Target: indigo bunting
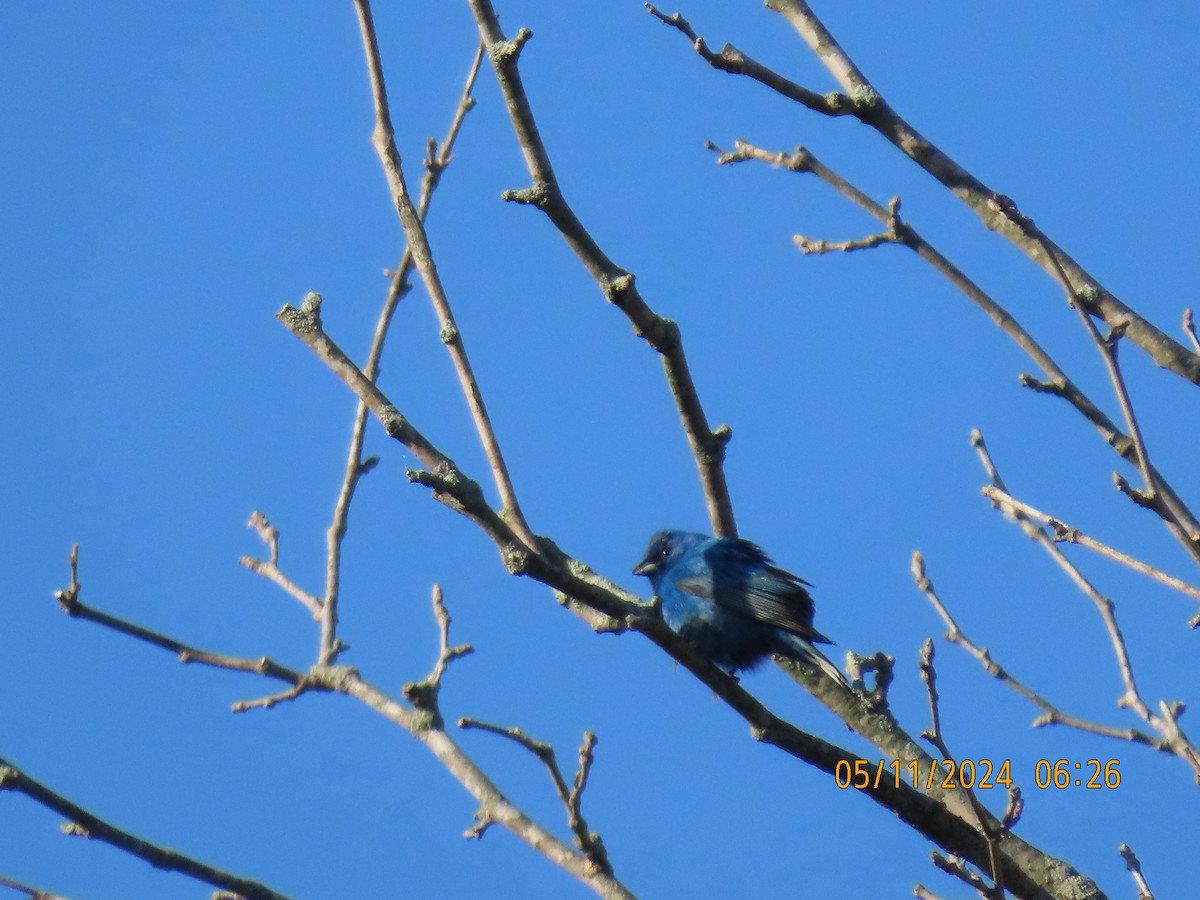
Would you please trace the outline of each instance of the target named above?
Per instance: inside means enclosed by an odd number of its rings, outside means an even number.
[[[761,548],[750,541],[731,537],[713,538],[703,534],[668,529],[654,534],[642,560],[632,573],[647,576],[661,602],[663,616],[669,627],[717,665],[730,671],[752,667],[772,652],[818,667],[843,686],[849,687],[844,675],[812,645],[832,642],[813,627],[814,603],[807,590],[808,582],[776,566]]]

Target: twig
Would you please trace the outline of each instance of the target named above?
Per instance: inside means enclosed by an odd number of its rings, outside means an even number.
[[[767,7],[783,15],[840,84],[844,92],[823,94],[809,90],[760,65],[721,67],[748,77],[826,117],[851,115],[876,131],[968,205],[988,228],[996,230],[1049,273],[1052,259],[1057,259],[1077,287],[1091,289],[1084,301],[1089,310],[1111,326],[1126,322],[1128,336],[1159,365],[1200,385],[1200,358],[1128,307],[1054,243],[1031,240],[1007,215],[1005,209],[1016,209],[1011,200],[983,183],[936,146],[900,115],[887,102],[803,0],[766,0]],[[692,32],[652,9],[656,17],[683,32],[701,57],[713,65],[706,43]],[[733,63],[742,54],[727,46]]]
[[[815,255],[833,252],[849,252],[866,249],[870,249],[886,244],[907,244],[908,242],[902,231],[903,225],[899,217],[900,197],[893,197],[888,206],[889,214],[888,227],[886,231],[873,234],[864,238],[835,242],[811,239],[803,235],[798,234],[793,237],[793,241],[805,255]]]
[[[1118,353],[1119,342],[1128,327],[1127,321],[1113,324],[1107,338],[1101,335],[1085,305],[1083,295],[1089,293],[1088,289],[1076,289],[1050,245],[1049,239],[1035,226],[1032,220],[1013,208],[1003,211],[1030,238],[1041,243],[1050,264],[1050,272],[1063,290],[1069,305],[1076,310],[1085,328],[1104,361],[1127,426],[1127,431],[1134,443],[1136,464],[1142,475],[1146,491],[1153,497],[1157,494],[1157,484],[1149,462],[1149,456],[1119,364]]]
[[[1065,555],[1058,544],[1040,527],[1015,508],[1005,508],[1006,513],[1012,516],[1028,536],[1041,545],[1072,581],[1094,604],[1108,633],[1124,689],[1117,701],[1118,706],[1131,709],[1165,739],[1167,748],[1190,766],[1200,781],[1200,753],[1179,726],[1177,720],[1181,708],[1176,704],[1159,703],[1160,711],[1156,714],[1147,706],[1138,689],[1124,636],[1117,622],[1113,601],[1102,594]],[[979,432],[973,431],[972,442],[993,485],[1008,493]]]
[[[24,795],[70,820],[62,828],[68,834],[99,840],[147,862],[156,868],[180,873],[214,886],[230,890],[249,900],[288,900],[285,896],[258,882],[234,875],[172,850],[161,847],[114,826],[58,794],[26,774],[10,762],[0,758],[0,791],[13,791]]]
[[[30,900],[68,900],[68,898],[45,891],[39,890],[4,876],[0,876],[0,885],[27,894]]]
[[[293,683],[293,689],[263,700],[242,702],[235,710],[260,706],[267,707],[307,690],[334,692],[354,697],[405,730],[426,746],[488,813],[489,821],[495,821],[603,896],[615,898],[632,898],[628,890],[609,873],[598,871],[590,858],[578,853],[536,823],[520,809],[512,804],[487,776],[446,734],[436,707],[436,692],[423,694],[422,699],[431,700],[432,708],[401,704],[365,681],[353,667],[317,665],[302,675],[263,659],[257,664],[248,660],[203,654],[174,639],[131,624],[83,606],[78,600],[79,585],[75,572],[77,549],[72,552],[72,586],[61,592],[60,602],[70,602],[78,617],[97,622],[177,654],[184,661],[195,661],[243,671],[252,671]],[[443,640],[439,660],[465,655],[462,647],[446,647],[449,624],[448,617],[438,623]],[[9,783],[4,761],[0,759],[0,789],[14,789],[21,781]],[[89,820],[71,814],[71,818],[93,831]],[[173,853],[147,844],[147,853]],[[275,896],[240,891],[247,898]],[[434,670],[440,680],[444,664]],[[42,804],[59,809],[50,803]]]
[[[72,617],[94,622],[115,631],[165,650],[175,655],[181,663],[196,663],[217,668],[260,674],[265,677],[298,685],[305,681],[305,676],[266,657],[254,659],[211,653],[191,646],[157,632],[86,605],[79,598],[81,587],[78,577],[78,562],[79,544],[74,544],[69,557],[71,584],[54,594],[62,610]]]
[[[472,644],[449,645],[449,630],[452,619],[444,602],[442,588],[435,583],[431,597],[439,630],[439,656],[429,677],[431,683],[439,686],[450,662],[474,652]]]
[[[1134,461],[1143,478],[1144,491],[1134,492],[1122,487],[1122,480],[1117,480],[1118,487],[1140,506],[1154,510],[1197,560],[1200,561],[1200,523],[1173,491],[1162,491],[1160,477],[1150,462],[1147,448],[1119,365],[1118,354],[1119,342],[1129,328],[1129,322],[1122,320],[1113,324],[1107,337],[1102,336],[1092,319],[1092,314],[1086,306],[1086,299],[1095,292],[1089,284],[1077,289],[1072,283],[1045,234],[1028,218],[1012,207],[1006,207],[1003,212],[1033,240],[1042,243],[1050,263],[1049,270],[1065,293],[1069,305],[1076,309],[1084,326],[1103,359],[1134,445]]]
[[[1049,527],[1053,532],[1053,539],[1058,542],[1070,543],[1085,547],[1200,601],[1200,589],[1191,585],[1129,555],[1089,536],[1080,530],[1013,497],[994,485],[986,485],[981,492],[997,504],[1021,511],[1024,515]]]
[[[439,318],[441,339],[446,344],[490,467],[506,517],[510,520],[513,531],[529,550],[536,551],[538,544],[521,511],[501,449],[468,357],[462,335],[455,320],[443,285],[434,264],[432,251],[421,219],[411,197],[403,172],[402,161],[396,146],[383,70],[369,0],[354,0],[356,8],[374,102],[376,122],[371,140],[380,158],[414,263]]]
[[[457,659],[473,653],[474,649],[471,644],[449,645],[449,630],[452,619],[445,604],[441,587],[435,583],[432,589],[431,598],[439,633],[439,653],[433,669],[424,681],[405,684],[401,693],[417,708],[431,712],[440,721],[438,698],[442,680],[450,663]]]
[[[349,509],[359,481],[375,465],[372,460],[363,460],[362,455],[368,407],[361,399],[356,406],[343,480],[335,505],[333,516],[326,535],[327,551],[325,598],[321,628],[319,659],[324,664],[334,664],[343,645],[336,637],[338,603],[340,592],[341,552],[348,525]],[[453,148],[466,115],[475,105],[472,92],[482,59],[482,44],[476,50],[448,132],[439,146],[430,138],[416,217],[424,223],[431,199],[443,173],[453,158]],[[399,301],[409,290],[408,278],[413,267],[412,247],[407,245],[392,276],[390,286],[379,315],[363,372],[372,383],[378,377],[383,349],[392,319]]]
[[[719,53],[713,52],[705,40],[696,33],[688,21],[678,12],[669,15],[662,12],[650,3],[644,3],[645,7],[650,14],[665,24],[679,31],[688,39],[699,56],[713,68],[730,74],[745,75],[761,83],[780,94],[813,109],[834,117],[854,114],[855,101],[847,94],[836,92],[822,94],[804,87],[751,58],[727,42]]]
[[[1137,442],[1126,434],[1097,406],[1088,398],[1015,318],[905,222],[898,222],[893,212],[874,201],[848,181],[819,161],[803,146],[789,154],[765,150],[740,139],[732,152],[725,153],[710,142],[708,146],[719,154],[718,164],[729,165],[754,159],[798,173],[812,173],[888,227],[901,243],[909,247],[970,299],[1042,369],[1046,380],[1039,380],[1028,374],[1020,375],[1020,383],[1029,389],[1063,398],[1090,422],[1120,457],[1149,472],[1158,493],[1146,505],[1158,514],[1193,559],[1200,563],[1200,523],[1170,485],[1139,450]],[[1014,209],[1006,213],[1027,223]],[[1142,497],[1135,492],[1127,491],[1136,502]],[[1061,269],[1053,269],[1062,278]],[[1031,222],[1020,227],[1032,228]]]
[[[1121,843],[1118,849],[1134,881],[1138,891],[1138,900],[1154,900],[1154,896],[1143,874],[1139,860],[1133,850],[1127,844]]]
[[[1200,338],[1198,338],[1193,318],[1193,312],[1191,308],[1186,308],[1183,313],[1182,324],[1184,331],[1188,336],[1196,352],[1200,355]]]
[[[263,512],[254,511],[247,524],[256,530],[260,537],[268,545],[269,555],[267,562],[251,556],[243,556],[238,560],[242,566],[275,584],[307,608],[315,621],[322,621],[322,600],[297,585],[286,576],[278,566],[279,550],[278,544],[279,532],[269,521]]]
[[[1024,802],[1020,787],[1015,785],[1008,788],[1008,796],[1004,813],[1001,818],[1001,824],[1006,829],[1012,829],[1020,820],[1024,807]]]
[[[934,850],[931,854],[931,860],[937,868],[975,890],[982,898],[991,898],[995,895],[979,874],[967,867],[966,862],[957,856],[948,857]]]
[[[592,733],[586,731],[579,753],[580,764],[571,787],[567,785],[558,764],[552,745],[534,738],[518,727],[503,727],[468,717],[461,717],[458,721],[459,727],[465,730],[482,730],[511,740],[530,752],[546,767],[558,796],[568,815],[568,824],[574,835],[574,842],[599,872],[612,874],[612,868],[600,834],[590,831],[580,809],[582,797],[593,760],[593,750],[598,738]],[[471,836],[478,836],[487,825],[476,825]],[[487,817],[477,812],[477,823],[486,823]]]
[[[993,885],[989,887],[978,881],[978,885],[972,883],[986,900],[1004,900],[1005,894],[1002,871],[997,856],[999,831],[991,826],[992,819],[979,800],[972,787],[963,786],[975,817],[976,824],[987,841],[990,869]],[[939,696],[936,685],[937,674],[934,664],[934,645],[932,639],[926,639],[920,654],[920,671],[926,687],[931,719],[931,730],[922,733],[922,737],[929,741],[939,752],[941,760],[953,761],[954,757],[946,744],[940,718]]]
[[[505,192],[502,199],[534,205],[546,215],[598,285],[606,299],[622,311],[633,325],[635,332],[660,354],[667,381],[699,472],[711,526],[716,536],[736,535],[735,517],[723,468],[725,452],[733,431],[726,425],[710,428],[684,353],[679,325],[651,310],[636,287],[634,275],[617,265],[605,254],[566,201],[541,138],[519,73],[518,56],[533,32],[521,29],[513,40],[505,39],[492,4],[486,0],[469,0],[495,73],[532,182],[529,189]]]
[[[1033,720],[1033,728],[1057,724],[1094,734],[1145,745],[1166,752],[1168,748],[1164,740],[1134,729],[1118,729],[1096,723],[1067,714],[1012,675],[992,658],[989,650],[974,643],[963,631],[937,594],[932,582],[926,575],[925,561],[920,553],[915,552],[912,561],[912,571],[916,585],[948,627],[945,638],[961,647],[977,659],[989,675],[1000,681],[1041,709],[1043,714]],[[1019,801],[1010,799],[1010,807]]]

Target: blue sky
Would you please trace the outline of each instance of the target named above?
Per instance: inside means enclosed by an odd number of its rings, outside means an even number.
[[[244,521],[259,508],[282,530],[281,563],[298,583],[320,590],[326,528],[341,475],[353,403],[345,387],[273,319],[279,306],[321,291],[327,330],[352,356],[363,356],[402,238],[370,140],[372,112],[352,4],[7,4],[0,8],[0,280],[5,296],[0,562],[2,755],[83,806],[138,834],[297,896],[585,896],[588,892],[500,829],[467,843],[474,803],[417,742],[347,698],[313,697],[270,711],[231,716],[228,705],[271,689],[247,677],[180,666],[164,653],[62,615],[51,598],[79,541],[84,600],[207,649],[308,666],[318,645],[315,626],[294,602],[236,564],[263,549]],[[817,181],[756,166],[719,169],[702,143],[743,137],[772,150],[803,145],[881,202],[899,193],[906,219],[1006,305],[1112,415],[1117,412],[1097,355],[1052,282],[868,128],[812,114],[747,81],[712,71],[639,4],[500,3],[505,30],[532,28],[521,71],[568,200],[611,257],[634,273],[649,304],[679,322],[709,419],[733,426],[727,471],[741,531],[815,585],[818,627],[845,649],[897,657],[893,707],[912,733],[928,726],[915,657],[923,640],[944,630],[908,576],[914,548],[963,627],[1015,674],[1076,714],[1130,727],[1110,649],[1091,605],[1019,531],[987,507],[968,431],[979,427],[1017,495],[1179,576],[1194,577],[1160,525],[1111,489],[1115,457],[1064,404],[1017,388],[1029,361],[973,307],[907,250],[803,258],[790,237],[859,238],[876,226]],[[593,635],[535,583],[506,576],[486,538],[403,478],[413,459],[372,427],[367,450],[383,458],[357,495],[346,546],[341,630],[364,677],[390,691],[428,671],[437,649],[428,591],[442,583],[458,639],[477,648],[447,676],[444,712],[524,727],[572,762],[584,728],[600,735],[585,811],[624,882],[642,896],[905,896],[919,880],[948,898],[965,894],[928,864],[928,844],[864,798],[749,738],[746,726],[643,638]],[[896,109],[976,175],[1008,196],[1118,295],[1172,334],[1194,288],[1196,8],[1176,2],[1125,15],[1083,3],[819,4],[817,11]],[[532,528],[643,596],[645,582],[627,573],[657,527],[707,528],[695,472],[655,355],[633,336],[539,213],[498,200],[528,179],[489,71],[428,222],[434,251]],[[1035,711],[938,638],[944,728],[958,756],[1011,762],[1026,792],[1022,837],[1080,867],[1114,897],[1134,895],[1116,845],[1132,844],[1160,897],[1188,894],[1195,790],[1184,765],[1146,749],[1058,729],[1030,729]],[[415,184],[426,137],[444,133],[477,37],[466,3],[377,11],[400,149]],[[8,793],[0,801],[0,873],[74,898],[197,897],[205,888],[57,831],[58,817]],[[420,428],[479,481],[487,471],[426,297],[417,289],[398,312],[380,384]],[[1105,562],[1079,557],[1117,608],[1147,698],[1195,699],[1190,601]],[[1200,493],[1191,440],[1200,419],[1189,386],[1126,348],[1123,360],[1155,461],[1186,499]],[[819,91],[836,85],[781,19],[756,4],[698,2],[679,8],[716,48],[726,41]],[[460,739],[517,803],[566,836],[545,772],[515,745],[475,732]],[[871,758],[878,755],[772,666],[745,679],[781,715]],[[1120,759],[1123,782],[1116,791],[1036,790],[1033,765],[1041,759]]]

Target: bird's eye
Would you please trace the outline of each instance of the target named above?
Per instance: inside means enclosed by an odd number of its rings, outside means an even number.
[[[662,558],[666,558],[669,554],[669,548],[665,547],[661,549],[660,554]]]

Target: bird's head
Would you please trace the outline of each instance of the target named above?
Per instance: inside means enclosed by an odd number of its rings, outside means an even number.
[[[632,570],[633,574],[647,576],[656,589],[664,572],[676,561],[692,549],[709,540],[705,535],[675,530],[662,530],[653,535],[642,560]]]

